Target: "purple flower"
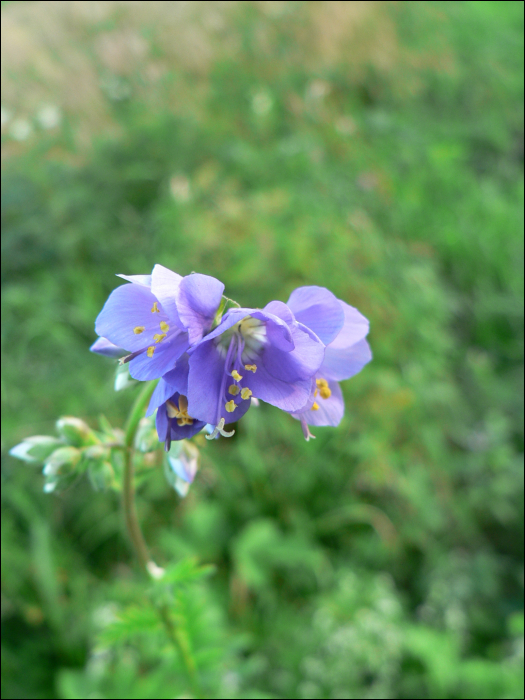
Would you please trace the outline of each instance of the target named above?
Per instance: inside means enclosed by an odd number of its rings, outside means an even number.
[[[315,333],[296,319],[288,306],[275,300],[262,309],[237,308],[229,310],[220,324],[189,350],[188,413],[222,431],[224,423],[236,421],[244,415],[250,406],[252,396],[290,412],[301,410],[310,397],[312,379],[323,361],[324,346]],[[330,328],[330,319],[325,319],[326,326]]]
[[[204,428],[206,422],[189,415],[188,410],[188,355],[184,354],[177,362],[176,368],[165,374],[159,381],[151,398],[146,415],[152,415],[157,408],[156,425],[159,440],[165,443],[165,450],[170,451],[171,442],[190,438]]]
[[[305,286],[293,291],[287,303],[298,321],[313,331],[326,346],[323,362],[312,379],[309,400],[300,410],[292,411],[293,417],[301,421],[304,434],[306,439],[313,437],[307,425],[326,426],[337,426],[341,421],[344,411],[344,400],[338,382],[351,377],[358,373],[372,358],[371,350],[365,338],[369,329],[369,322],[359,311],[338,299],[326,288],[314,286]],[[336,317],[340,322],[339,326],[335,321]]]
[[[224,285],[215,278],[200,274],[192,274],[184,278],[160,265],[155,265],[151,275],[118,275],[132,283],[118,287],[112,292],[96,321],[96,332],[102,338],[91,347],[93,351],[108,354],[113,351],[111,344],[132,353],[122,361],[130,363],[130,375],[139,380],[149,380],[159,378],[174,368],[177,360],[191,345],[197,343],[212,326],[213,320],[221,302]]]

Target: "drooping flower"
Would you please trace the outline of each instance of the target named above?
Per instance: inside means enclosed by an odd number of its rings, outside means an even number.
[[[307,426],[338,426],[344,413],[344,399],[338,382],[351,377],[358,373],[372,358],[370,347],[365,339],[369,329],[369,322],[357,309],[338,299],[326,288],[314,286],[304,286],[293,291],[287,303],[297,320],[312,330],[326,346],[323,362],[312,379],[309,400],[300,410],[291,412],[293,417],[301,421],[304,435],[307,440],[313,437]],[[341,318],[341,324],[338,329],[336,324],[327,324],[326,319],[337,317]]]
[[[152,395],[146,415],[152,415],[156,409],[156,426],[159,440],[165,444],[165,451],[170,451],[171,442],[191,438],[206,426],[206,422],[190,415],[188,411],[188,374],[189,370],[188,355],[184,354],[176,363],[176,367],[161,378]]]
[[[311,392],[311,380],[323,361],[324,345],[310,329],[298,322],[286,304],[274,300],[263,309],[237,308],[228,311],[219,325],[189,350],[188,399],[188,413],[215,427],[217,431],[222,431],[225,423],[231,423],[242,417],[250,407],[251,398],[255,397],[290,412],[300,410],[308,400]]]
[[[92,351],[111,355],[114,351],[114,345],[131,353],[122,361],[130,363],[130,373],[133,378],[146,381],[159,378],[174,368],[177,360],[192,344],[197,343],[211,327],[216,313],[221,303],[224,286],[220,281],[207,275],[193,274],[183,277],[160,265],[155,265],[151,275],[118,275],[131,283],[119,287],[112,292],[96,321],[96,332],[101,338],[92,347]]]

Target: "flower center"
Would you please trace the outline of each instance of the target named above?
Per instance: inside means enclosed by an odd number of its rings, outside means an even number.
[[[169,399],[166,403],[167,416],[171,419],[176,417],[178,426],[192,425],[194,419],[187,413],[188,405],[187,398],[181,394],[179,397],[179,404],[178,406]]]
[[[226,357],[232,338],[236,336],[243,341],[242,362],[247,363],[251,362],[259,355],[260,351],[266,342],[266,325],[264,322],[247,315],[246,317],[222,334],[217,340],[217,347],[222,356]]]

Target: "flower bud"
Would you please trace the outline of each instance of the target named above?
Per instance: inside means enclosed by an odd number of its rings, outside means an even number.
[[[194,478],[198,469],[199,455],[199,450],[194,444],[186,440],[182,440],[175,444],[167,455],[164,463],[165,469],[165,474],[169,484],[178,492],[180,496],[185,497]]]
[[[88,476],[92,485],[95,490],[103,490],[113,484],[115,475],[110,460],[110,449],[101,445],[93,445],[83,451],[83,461],[87,468]]]
[[[44,461],[59,447],[64,444],[59,439],[49,436],[33,436],[26,439],[21,443],[12,448],[9,452],[12,456],[29,463],[40,463]]]
[[[114,469],[109,461],[100,460],[102,461],[91,462],[88,467],[88,476],[92,485],[95,490],[103,490],[114,485],[115,479]]]
[[[81,454],[79,450],[74,447],[69,446],[65,447],[61,447],[53,452],[45,461],[43,471],[44,475],[49,476],[60,474],[67,474],[74,470],[80,459]]]
[[[74,447],[69,446],[56,449],[45,461],[43,472],[46,477],[44,487],[44,491],[48,493],[65,488],[71,484],[77,476],[75,470],[81,456],[80,451]]]
[[[67,444],[77,447],[96,444],[98,441],[94,433],[86,423],[80,419],[72,416],[64,416],[59,418],[56,424],[57,431]]]

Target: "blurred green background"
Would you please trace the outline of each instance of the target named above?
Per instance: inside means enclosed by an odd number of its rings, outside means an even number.
[[[139,492],[140,517],[157,561],[164,564],[191,555],[216,566],[216,574],[191,588],[184,602],[208,698],[521,698],[523,691],[523,4],[519,2],[2,2],[2,282],[3,286],[2,577],[2,698],[189,698],[177,659],[139,617],[145,595],[124,535],[117,495],[95,492],[85,480],[60,495],[44,496],[40,471],[4,455],[27,435],[51,433],[58,415],[77,414],[94,426],[100,413],[121,426],[134,393],[112,391],[113,364],[89,353],[95,316],[118,281],[114,273],[148,273],[156,261],[184,275],[194,270],[221,278],[229,296],[250,307],[285,299],[296,285],[324,285],[370,318],[374,361],[344,386],[347,414],[338,429],[316,429],[317,440],[305,443],[298,423],[267,404],[247,413],[233,438],[204,446],[201,470],[186,500],[180,500],[157,471]],[[107,635],[107,626],[118,612],[129,623],[122,635]]]

